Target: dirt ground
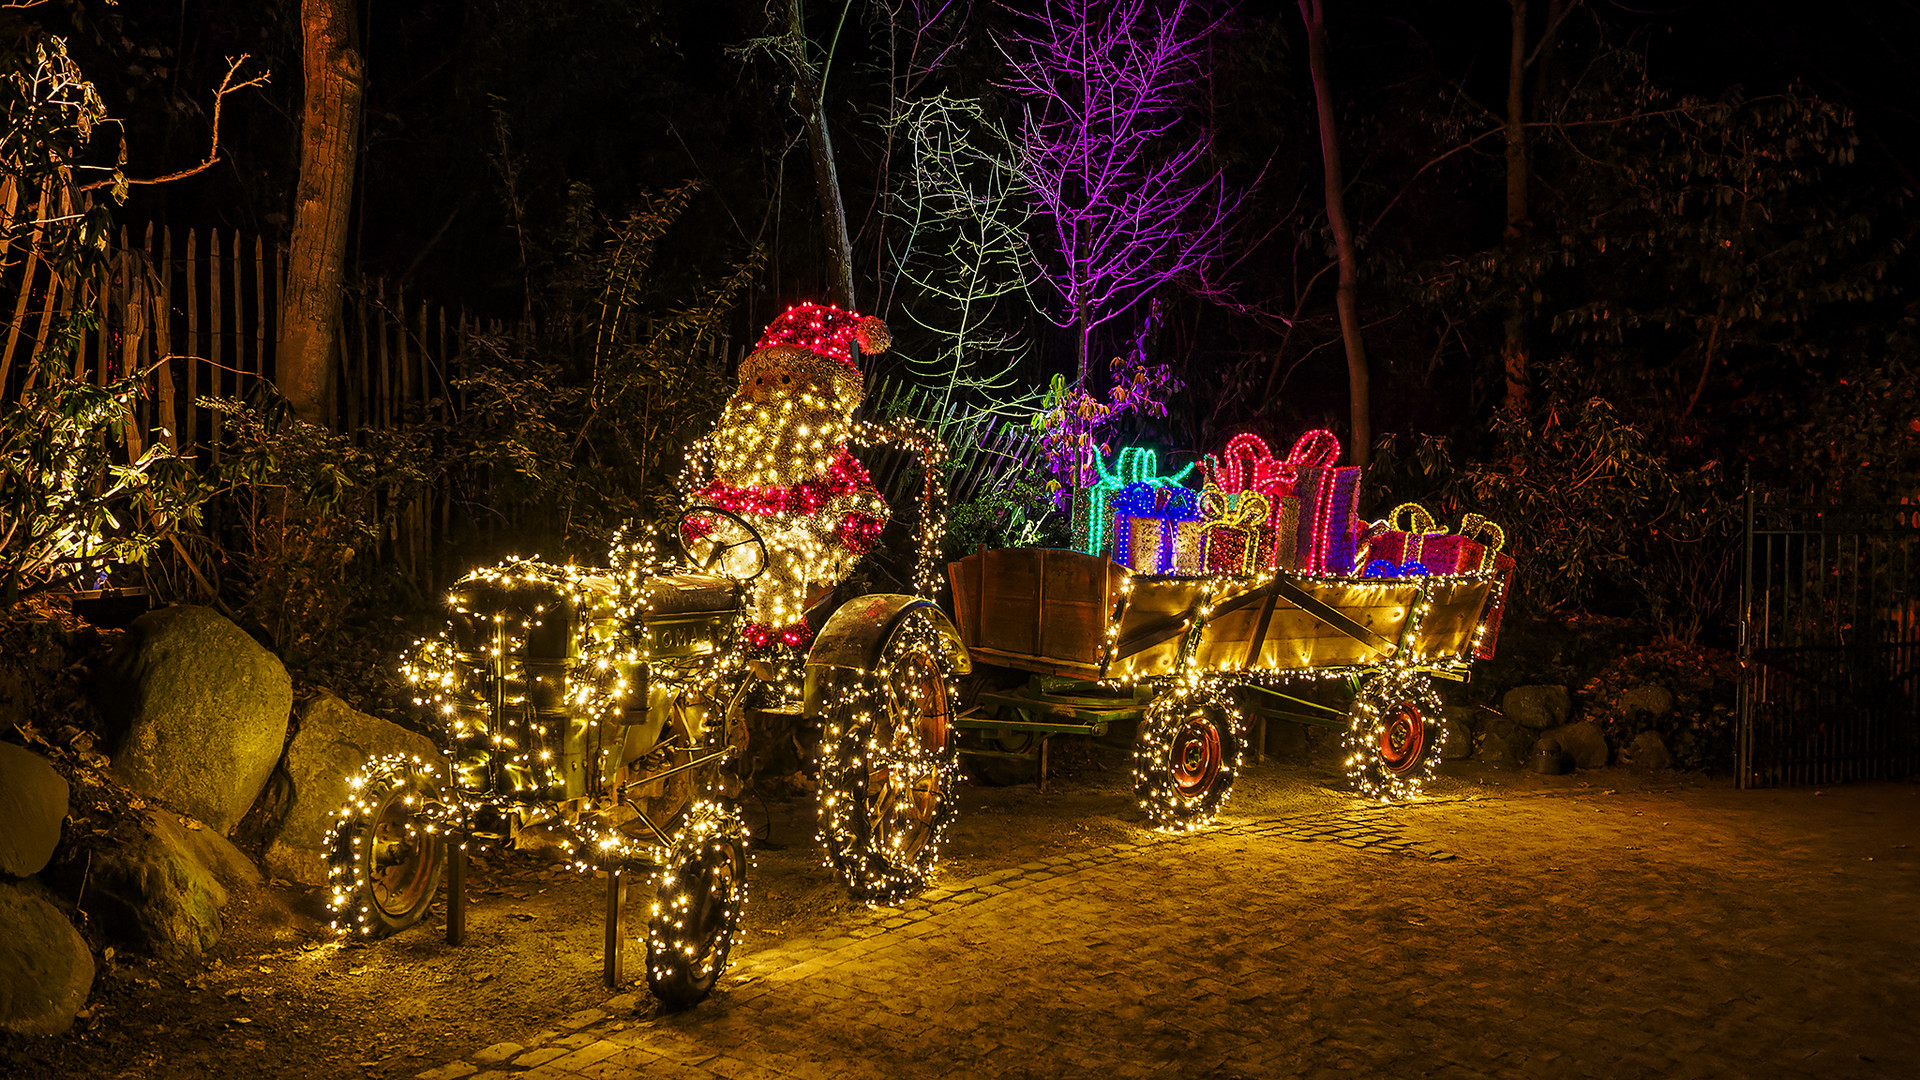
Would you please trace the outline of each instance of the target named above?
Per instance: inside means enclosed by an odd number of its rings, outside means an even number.
[[[0,1077],[138,1077],[142,1080],[260,1075],[377,1080],[405,1077],[491,1042],[509,1041],[608,997],[601,975],[603,880],[545,866],[525,855],[477,858],[471,873],[468,941],[458,948],[443,942],[444,901],[437,903],[427,925],[370,945],[340,945],[325,928],[320,891],[280,886],[237,897],[226,911],[228,933],[203,961],[169,963],[118,954],[102,965],[88,1009],[70,1034],[55,1039],[0,1041]],[[966,787],[941,873],[958,878],[1133,839],[1147,832],[1131,799],[1124,748],[1060,739],[1047,792],[1031,784]],[[748,802],[744,810],[754,835],[750,901],[737,954],[832,933],[854,903],[834,883],[814,842],[810,801]],[[1612,769],[1555,777],[1463,764],[1448,766],[1432,794],[1439,799],[1506,798],[1550,788],[1591,788],[1632,798],[1728,790],[1728,784],[1692,775]],[[1330,763],[1249,765],[1227,810],[1229,816],[1290,816],[1356,804]],[[628,971],[640,971],[644,948],[633,941],[645,903],[630,903]]]

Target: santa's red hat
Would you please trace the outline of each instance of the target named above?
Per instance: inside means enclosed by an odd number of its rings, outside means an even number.
[[[742,387],[772,378],[784,383],[795,377],[815,377],[837,385],[843,402],[850,397],[855,404],[862,395],[861,376],[851,354],[854,347],[869,355],[884,351],[892,342],[884,321],[832,306],[808,302],[794,305],[769,324],[753,351],[740,363],[739,382]]]
[[[852,345],[869,355],[885,351],[891,344],[891,336],[883,320],[834,307],[805,302],[793,306],[769,324],[755,348],[759,349],[782,345],[793,346],[828,356],[852,367]]]

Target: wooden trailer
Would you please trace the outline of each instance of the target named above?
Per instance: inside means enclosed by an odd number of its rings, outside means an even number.
[[[1025,738],[1038,745],[1043,771],[1045,740],[1056,734],[1104,735],[1115,722],[1138,722],[1134,751],[1137,791],[1157,825],[1185,829],[1206,820],[1224,802],[1251,723],[1258,748],[1269,716],[1348,730],[1350,775],[1367,794],[1399,798],[1415,794],[1434,761],[1427,726],[1439,707],[1431,679],[1465,681],[1504,585],[1494,572],[1382,579],[1298,577],[1282,572],[1199,578],[1139,575],[1104,558],[1058,549],[980,550],[949,566],[957,630],[975,663],[1028,672],[1025,686],[981,691],[955,724],[1001,746]],[[1352,705],[1344,711],[1287,691],[1305,680],[1337,679],[1352,693]]]

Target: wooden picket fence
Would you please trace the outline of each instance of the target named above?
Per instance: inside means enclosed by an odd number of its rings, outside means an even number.
[[[201,397],[244,397],[258,381],[275,377],[278,323],[284,292],[284,251],[261,237],[216,229],[178,231],[149,224],[136,241],[123,226],[96,278],[69,289],[30,252],[14,253],[0,279],[0,295],[12,294],[15,303],[0,353],[0,382],[9,400],[20,392],[29,358],[44,346],[55,320],[82,305],[100,313],[101,329],[85,334],[78,361],[97,383],[152,366],[151,381],[137,408],[141,439],[163,438],[178,450],[218,460],[221,416],[195,404]],[[449,382],[458,376],[472,334],[502,331],[499,321],[484,323],[464,311],[407,296],[404,288],[375,278],[347,286],[338,325],[339,371],[331,426],[345,431],[393,427],[410,417],[450,418],[458,400]]]
[[[0,253],[0,297],[8,298],[11,317],[0,340],[0,388],[8,402],[19,399],[35,355],[45,346],[58,320],[83,306],[99,314],[99,329],[85,333],[75,355],[75,374],[102,386],[128,372],[151,369],[126,438],[133,454],[160,441],[208,466],[220,463],[224,416],[198,403],[208,397],[243,398],[262,380],[274,379],[286,251],[263,237],[214,228],[180,230],[150,224],[136,233],[122,226],[96,275],[77,283],[64,282],[24,243]],[[339,360],[331,428],[348,432],[394,428],[409,420],[453,420],[462,397],[452,385],[468,363],[470,339],[481,333],[502,333],[502,324],[408,294],[402,287],[377,279],[352,283],[344,291],[337,337]],[[417,493],[383,492],[381,498],[400,498],[379,554],[431,587],[438,575],[431,561],[451,519],[447,489]]]
[[[46,345],[57,319],[83,306],[99,313],[100,329],[86,333],[75,355],[75,373],[103,386],[130,371],[151,370],[126,439],[133,454],[160,441],[210,467],[220,464],[224,415],[198,404],[204,398],[244,398],[262,380],[274,379],[286,251],[262,236],[215,228],[182,230],[151,224],[137,230],[120,227],[97,274],[79,283],[63,282],[24,242],[0,251],[0,295],[11,316],[0,339],[0,400],[18,400],[35,355]],[[452,422],[466,403],[455,384],[469,366],[475,337],[504,333],[503,324],[409,294],[402,286],[376,279],[352,283],[344,290],[337,336],[339,363],[331,427],[344,432],[391,429],[420,420]],[[866,399],[867,416],[915,416],[938,431],[950,447],[948,489],[952,502],[974,498],[1003,476],[1038,467],[1038,443],[1020,419],[983,415],[959,403],[940,403],[933,389],[898,374],[876,380]],[[433,590],[447,576],[434,560],[458,514],[450,481],[431,491],[382,494],[399,501],[378,554]],[[919,489],[919,469],[907,452],[885,448],[869,456],[875,481],[896,505]],[[729,342],[716,342],[716,364],[736,359]]]

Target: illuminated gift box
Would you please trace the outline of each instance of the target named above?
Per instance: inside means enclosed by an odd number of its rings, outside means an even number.
[[[1252,433],[1242,433],[1231,439],[1218,457],[1209,455],[1204,462],[1210,484],[1229,496],[1258,491],[1267,501],[1268,517],[1255,558],[1258,566],[1264,568],[1291,567],[1296,549],[1301,503],[1292,493],[1294,473],[1288,462],[1274,457],[1264,440]],[[1303,445],[1313,439],[1313,453],[1320,453],[1317,435],[1333,438],[1330,433],[1316,432],[1302,440]],[[1337,439],[1333,445],[1333,453],[1338,457]]]
[[[1512,556],[1497,552],[1492,563],[1495,576],[1494,589],[1483,617],[1483,630],[1476,653],[1477,658],[1490,659],[1494,656],[1500,624],[1506,608],[1516,563]]]
[[[1497,524],[1477,514],[1469,514],[1464,517],[1458,534],[1429,537],[1424,543],[1422,560],[1433,574],[1466,574],[1492,568],[1505,542],[1504,530]]]
[[[1282,539],[1276,543],[1276,567],[1310,575],[1347,574],[1354,570],[1362,529],[1356,512],[1361,468],[1334,466],[1341,452],[1338,437],[1325,429],[1310,431],[1300,437],[1283,460],[1259,463],[1259,473],[1267,478],[1257,483],[1275,505],[1286,499],[1297,500],[1297,515],[1289,524],[1292,552],[1287,554],[1288,540]]]
[[[1204,555],[1206,521],[1198,519],[1173,521],[1173,575],[1189,577],[1204,576],[1207,572]]]
[[[1300,495],[1300,520],[1296,530],[1296,550],[1293,562],[1297,572],[1314,575],[1345,575],[1353,572],[1362,529],[1357,513],[1361,469],[1357,467],[1314,467],[1300,471],[1316,475],[1311,492]]]
[[[1430,567],[1425,558],[1426,543],[1432,538],[1447,535],[1450,530],[1438,525],[1432,514],[1419,504],[1408,502],[1396,507],[1388,517],[1363,534],[1355,561],[1356,565],[1364,566],[1366,577],[1397,577],[1428,573]],[[1376,571],[1376,566],[1382,562],[1396,572]]]
[[[1114,457],[1111,468],[1099,450],[1094,451],[1094,463],[1098,481],[1086,491],[1084,518],[1076,505],[1074,546],[1086,554],[1099,555],[1117,547],[1116,517],[1112,502],[1121,490],[1130,484],[1145,483],[1158,487],[1177,487],[1194,465],[1190,464],[1175,474],[1164,476],[1158,475],[1157,454],[1151,448],[1125,447]]]
[[[1114,497],[1112,504],[1115,515],[1116,561],[1137,572],[1149,574],[1171,574],[1176,572],[1177,527],[1181,522],[1199,523],[1198,493],[1184,487],[1135,482],[1127,485]]]
[[[1201,497],[1202,526],[1201,531],[1206,571],[1210,574],[1246,574],[1258,569],[1270,508],[1267,498],[1258,491],[1227,493],[1210,484]]]

